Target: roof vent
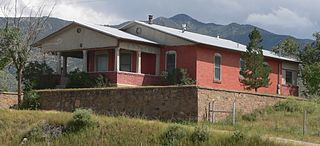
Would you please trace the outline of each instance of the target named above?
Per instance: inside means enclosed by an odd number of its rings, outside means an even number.
[[[187,29],[187,24],[182,24],[182,33],[184,33]]]
[[[218,40],[220,37],[220,35],[217,35]]]
[[[153,15],[148,15],[148,24],[153,24]]]

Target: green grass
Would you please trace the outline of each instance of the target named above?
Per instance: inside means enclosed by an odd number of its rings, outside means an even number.
[[[229,126],[230,121],[226,120],[215,124],[212,127],[216,129],[227,130],[238,130],[245,131],[249,135],[261,135],[285,138],[304,141],[312,142],[320,144],[320,105],[310,102],[302,101],[298,101],[290,99],[280,103],[276,106],[265,108],[267,109],[258,110],[252,113],[245,116],[246,117],[250,117],[251,120],[253,116],[257,119],[252,121],[245,120],[238,115],[237,122],[238,122],[236,127]],[[304,109],[308,109],[307,120],[307,134],[303,136],[303,117]]]
[[[59,146],[64,145],[79,146],[77,145],[89,146],[102,145],[119,146],[121,145],[136,146],[141,144],[146,145],[162,145],[163,137],[164,133],[167,131],[168,127],[177,126],[182,127],[182,131],[186,133],[186,136],[182,139],[177,141],[176,145],[201,145],[224,146],[253,146],[257,145],[262,146],[281,146],[285,145],[261,139],[259,135],[255,135],[249,136],[240,132],[241,133],[234,134],[231,132],[217,132],[211,127],[209,127],[209,140],[201,143],[193,143],[190,138],[197,124],[193,123],[194,124],[185,125],[174,123],[169,123],[157,121],[150,121],[146,120],[122,117],[93,116],[92,120],[95,123],[91,126],[76,132],[65,131],[63,134],[55,138],[50,137],[48,138],[43,137],[43,133],[36,130],[41,125],[46,124],[67,126],[72,118],[72,114],[64,112],[27,111],[7,110],[0,110],[0,145],[3,146],[19,145],[22,139],[32,132],[33,136],[28,137],[27,145],[37,146],[41,146],[49,144]]]

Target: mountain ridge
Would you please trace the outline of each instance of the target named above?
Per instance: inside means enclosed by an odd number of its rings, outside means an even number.
[[[185,14],[178,14],[169,18],[163,17],[159,17],[154,19],[153,23],[164,26],[171,27],[181,30],[182,24],[187,24],[188,28],[187,32],[188,31],[202,34],[216,37],[217,36],[237,42],[245,45],[248,44],[249,40],[248,36],[251,31],[255,28],[259,30],[261,34],[263,39],[262,46],[267,50],[271,50],[273,46],[277,45],[280,42],[290,35],[285,35],[277,34],[255,26],[248,24],[240,24],[233,22],[226,25],[219,24],[213,23],[205,23],[197,20]],[[296,38],[299,43],[303,46],[308,43],[313,41],[309,39],[302,39]]]

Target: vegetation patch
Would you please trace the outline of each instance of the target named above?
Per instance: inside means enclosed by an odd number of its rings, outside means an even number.
[[[92,115],[93,111],[90,109],[76,109],[74,113],[73,114],[71,122],[70,120],[67,127],[68,129],[68,131],[75,132],[79,131],[85,128],[92,126],[94,123],[92,119]]]
[[[186,139],[188,134],[187,133],[186,129],[180,126],[175,125],[173,126],[168,127],[166,131],[162,134],[160,140],[161,138],[161,143],[164,145],[174,145],[183,140],[184,139]]]
[[[191,133],[191,138],[192,142],[197,143],[201,143],[209,140],[210,136],[210,135],[208,127],[201,125],[203,126],[199,126],[195,127],[195,128],[192,134]]]

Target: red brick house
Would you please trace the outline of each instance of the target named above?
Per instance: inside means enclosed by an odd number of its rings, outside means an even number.
[[[93,74],[103,74],[109,79],[118,85],[132,85],[136,86],[147,85],[159,85],[160,81],[159,76],[161,72],[174,68],[185,68],[191,77],[195,80],[197,85],[210,88],[216,88],[232,90],[244,90],[244,86],[238,81],[241,77],[239,73],[242,62],[240,56],[241,52],[246,51],[246,46],[235,42],[217,37],[213,37],[190,32],[184,29],[175,29],[154,24],[137,21],[132,21],[118,29],[106,26],[94,25],[74,22],[35,43],[33,46],[41,48],[46,52],[52,52],[58,56],[57,73],[63,76],[67,74],[66,70],[67,66],[67,57],[83,58],[83,71]],[[298,95],[297,76],[299,62],[294,59],[281,57],[269,51],[264,50],[265,62],[273,69],[270,75],[271,85],[267,88],[260,88],[257,92],[286,95]],[[62,72],[61,70],[61,55],[63,58]]]

